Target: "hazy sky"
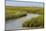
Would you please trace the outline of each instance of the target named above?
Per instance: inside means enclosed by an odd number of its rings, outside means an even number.
[[[13,6],[43,6],[43,3],[30,3],[31,1],[34,2],[43,2],[43,0],[6,0],[6,5]],[[30,1],[28,2],[15,2],[17,1]]]
[[[43,2],[45,0],[5,0],[8,1],[32,1],[39,2]]]

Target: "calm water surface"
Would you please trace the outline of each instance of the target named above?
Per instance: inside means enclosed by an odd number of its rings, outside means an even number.
[[[22,23],[24,23],[24,21],[28,21],[26,20],[33,18],[31,17],[36,17],[40,15],[37,14],[26,14],[28,15],[17,19],[10,20],[6,22],[6,30],[12,30],[16,29],[14,30],[19,29],[26,29],[28,28],[24,28],[22,27]]]

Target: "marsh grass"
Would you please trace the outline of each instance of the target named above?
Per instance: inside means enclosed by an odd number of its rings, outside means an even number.
[[[35,18],[33,18],[30,20],[25,21],[22,25],[22,27],[39,27],[43,28],[44,26],[44,17],[45,16],[41,15]]]
[[[5,14],[6,20],[12,19],[16,18],[14,19],[22,17],[27,15],[27,13],[39,14],[41,15],[45,13],[42,13],[45,11],[43,9],[45,8],[39,7],[16,7],[12,6],[14,7],[10,6],[6,6]]]

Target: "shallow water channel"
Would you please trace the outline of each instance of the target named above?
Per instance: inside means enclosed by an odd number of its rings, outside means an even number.
[[[31,17],[36,17],[40,15],[37,14],[26,14],[28,15],[20,18],[10,20],[6,22],[6,30],[12,30],[16,29],[14,30],[19,29],[25,29],[27,28],[23,28],[22,25],[24,22],[24,21],[28,21],[26,20],[33,18]]]

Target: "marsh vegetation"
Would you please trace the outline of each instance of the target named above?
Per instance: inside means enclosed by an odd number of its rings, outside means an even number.
[[[39,16],[26,21],[23,23],[23,27],[39,27],[43,28],[44,26],[44,19],[43,15],[41,15]]]
[[[5,14],[6,12],[5,17],[6,21],[9,21],[10,19],[13,23],[17,23],[15,24],[14,24],[17,28],[18,25],[19,28],[19,25],[23,25],[21,26],[24,27],[38,27],[43,28],[44,26],[44,8],[42,7],[23,7],[15,6],[17,7],[11,6],[6,6],[6,9]],[[35,13],[36,16],[36,14],[41,15],[37,17],[33,17],[32,19],[32,17]],[[12,23],[9,22],[9,24],[13,24]],[[11,19],[16,19],[14,20]],[[28,14],[30,15],[27,15]],[[32,16],[32,14],[33,14],[33,15]],[[31,19],[30,17],[31,16]],[[23,19],[23,17],[24,17],[24,18]],[[29,18],[28,19],[28,17],[29,17]],[[21,23],[22,23],[23,24],[21,24]],[[7,24],[7,26],[8,26],[8,25]],[[14,27],[15,26],[13,26],[13,27]]]
[[[6,20],[11,19],[22,17],[27,15],[27,13],[31,13],[30,14],[32,13],[35,14],[39,14],[43,15],[44,13],[44,9],[41,7],[18,7],[6,6]]]

